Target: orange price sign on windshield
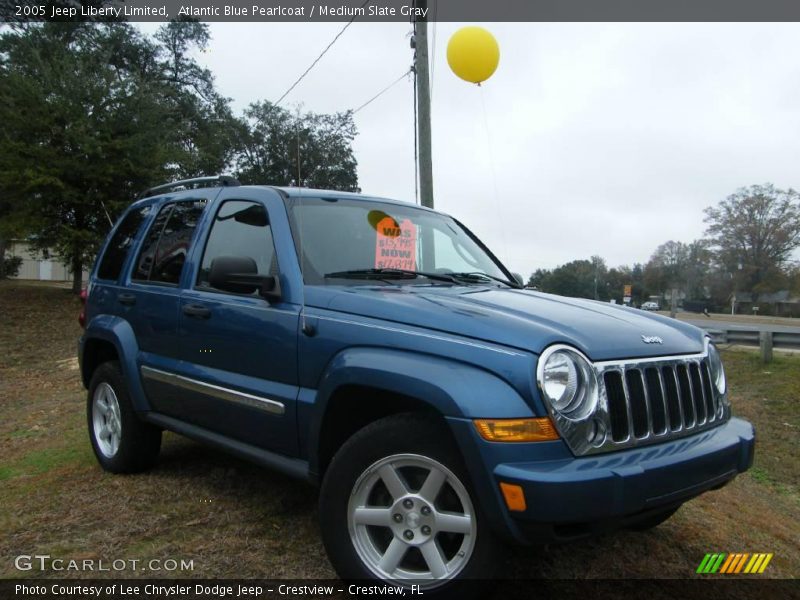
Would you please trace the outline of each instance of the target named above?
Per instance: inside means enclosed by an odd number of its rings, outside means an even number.
[[[377,233],[375,257],[375,268],[389,268],[409,270],[416,270],[416,250],[417,232],[416,227],[408,218],[399,223],[392,218],[387,216],[378,222],[376,229]]]

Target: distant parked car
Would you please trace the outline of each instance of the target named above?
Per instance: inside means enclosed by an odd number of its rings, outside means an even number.
[[[641,307],[642,310],[651,311],[656,311],[660,310],[660,306],[657,302],[653,301],[649,301],[642,304]]]

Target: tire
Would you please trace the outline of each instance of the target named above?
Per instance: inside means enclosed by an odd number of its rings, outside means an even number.
[[[161,442],[161,430],[139,419],[133,408],[118,361],[102,363],[95,371],[91,380],[87,400],[87,421],[89,436],[95,456],[104,470],[114,473],[131,473],[143,471],[153,466],[156,462],[159,454]]]
[[[647,531],[656,527],[669,519],[674,514],[675,514],[681,505],[677,506],[649,516],[644,519],[629,526],[628,529],[641,532]]]
[[[408,587],[417,583],[428,597],[456,596],[462,598],[477,596],[494,574],[505,549],[496,540],[479,505],[461,458],[444,424],[429,415],[403,414],[383,418],[358,431],[336,453],[324,477],[320,495],[320,518],[323,542],[330,560],[339,576],[348,581],[381,580]]]

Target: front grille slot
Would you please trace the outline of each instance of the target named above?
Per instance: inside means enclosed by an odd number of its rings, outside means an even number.
[[[604,376],[607,397],[611,432],[613,441],[620,442],[628,439],[629,433],[627,411],[627,406],[621,373],[618,371],[609,371]]]
[[[652,426],[653,432],[658,435],[666,433],[666,410],[659,372],[657,368],[651,367],[644,370],[651,412]]]
[[[677,367],[678,384],[681,402],[680,405],[682,409],[683,421],[684,428],[690,428],[694,426],[696,422],[689,379],[686,365],[680,363]]]
[[[709,421],[716,419],[716,406],[711,385],[709,368],[706,360],[701,363],[701,373],[706,409]]]
[[[677,384],[677,376],[673,367],[669,366],[665,366],[661,370],[666,393],[671,431],[676,431],[681,429],[683,425],[682,413],[680,407],[680,399]]]
[[[630,410],[634,436],[637,438],[642,438],[647,436],[649,429],[649,421],[647,411],[647,406],[645,392],[641,372],[637,369],[631,369],[626,371],[626,380],[628,391],[627,398],[639,400],[630,402]]]
[[[704,399],[704,393],[699,368],[696,362],[689,365],[689,372],[692,389],[693,403],[697,417],[698,424],[704,424],[707,419],[706,409]]]
[[[622,446],[635,445],[638,441],[651,437],[670,438],[700,429],[718,420],[717,412],[720,400],[715,395],[707,360],[703,357],[691,357],[645,361],[627,364],[611,363],[605,367],[599,367],[605,391],[610,429],[610,443]]]

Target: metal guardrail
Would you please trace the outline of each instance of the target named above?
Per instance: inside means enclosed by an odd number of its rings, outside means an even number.
[[[800,333],[777,331],[779,332],[754,330],[732,329],[727,329],[710,326],[704,328],[709,334],[711,338],[715,343],[722,344],[731,344],[757,346],[762,345],[762,338],[768,337],[770,346],[775,348],[792,349],[800,349]]]

